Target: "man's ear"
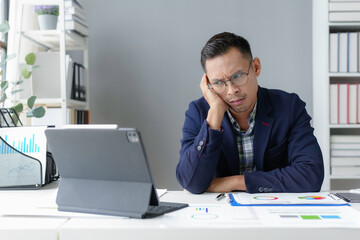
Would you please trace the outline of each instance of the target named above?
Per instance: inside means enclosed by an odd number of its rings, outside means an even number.
[[[253,60],[253,67],[256,77],[258,77],[260,75],[261,71],[261,66],[260,59],[257,57],[256,56]]]

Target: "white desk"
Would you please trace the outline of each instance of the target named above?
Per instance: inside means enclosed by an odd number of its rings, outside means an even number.
[[[353,227],[349,228],[342,225],[337,226],[331,223],[327,226],[311,219],[307,224],[296,227],[289,227],[285,224],[265,224],[253,215],[254,211],[250,208],[238,207],[230,207],[225,199],[218,201],[214,200],[217,194],[206,193],[199,195],[194,195],[183,191],[168,192],[161,197],[161,201],[185,202],[190,203],[190,207],[157,218],[141,220],[97,215],[78,214],[59,212],[54,208],[57,189],[56,183],[39,190],[19,191],[0,191],[0,239],[58,239],[62,240],[83,239],[91,240],[100,239],[163,239],[180,240],[196,239],[219,239],[234,238],[244,239],[248,238],[255,239],[265,238],[270,239],[302,239],[306,238],[319,239],[356,239],[360,234],[360,227]],[[360,203],[352,206],[360,211]],[[36,215],[43,215],[36,217],[31,215],[36,208]],[[23,213],[29,216],[18,216]],[[269,210],[267,206],[263,211]],[[204,212],[207,207],[208,213]],[[296,206],[291,208],[296,210]],[[200,210],[195,208],[205,208]]]
[[[40,239],[53,240],[59,240],[59,235],[58,233],[61,226],[69,219],[64,217],[49,217],[27,216],[22,217],[20,216],[9,216],[3,215],[9,212],[21,212],[23,209],[32,208],[39,205],[55,205],[56,190],[57,184],[52,184],[51,186],[47,186],[40,190],[7,190],[9,191],[0,190],[0,239],[8,240],[27,239],[42,240]]]

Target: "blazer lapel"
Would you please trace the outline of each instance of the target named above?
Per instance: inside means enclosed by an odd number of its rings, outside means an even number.
[[[230,170],[233,175],[238,175],[240,170],[239,168],[240,166],[239,154],[238,149],[236,138],[236,136],[234,132],[230,121],[228,117],[226,112],[225,115],[222,121],[222,125],[224,129],[224,133],[222,147],[225,157],[228,163],[229,167]]]
[[[270,136],[273,125],[274,119],[268,115],[271,112],[272,108],[265,95],[263,90],[260,86],[258,89],[258,100],[255,120],[254,137],[254,162],[256,166],[256,171],[262,171],[263,167],[264,153]]]

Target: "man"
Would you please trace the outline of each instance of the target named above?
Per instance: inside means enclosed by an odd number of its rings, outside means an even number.
[[[212,192],[230,192],[236,190],[242,190],[250,193],[267,192],[307,192],[320,191],[324,175],[324,169],[321,151],[310,125],[311,118],[305,110],[305,103],[294,93],[290,94],[280,90],[271,90],[258,86],[257,78],[261,71],[261,64],[259,58],[253,58],[249,44],[246,39],[231,33],[224,32],[213,36],[204,46],[201,53],[201,63],[205,73],[202,78],[200,86],[204,97],[190,103],[186,116],[183,128],[183,138],[181,142],[180,159],[176,171],[178,181],[184,188],[193,193]]]

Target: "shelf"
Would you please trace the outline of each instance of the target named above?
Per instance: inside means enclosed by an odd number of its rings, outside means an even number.
[[[337,77],[346,78],[350,78],[359,77],[360,79],[360,73],[329,73],[329,77]]]
[[[330,179],[360,179],[360,175],[351,175],[353,176],[345,175],[330,175]]]
[[[65,99],[59,98],[37,98],[35,102],[35,106],[44,106],[48,107],[55,108],[61,107],[61,103],[65,101]],[[88,103],[88,102],[81,101],[70,99],[68,99],[67,102],[67,108],[69,108],[81,110],[86,110],[89,108]],[[23,99],[14,101],[15,102],[19,102],[25,104],[27,103],[27,100]]]
[[[360,124],[330,124],[329,127],[333,129],[347,129],[351,128],[356,129],[360,129]]]
[[[67,101],[67,107],[70,108],[81,110],[87,110],[89,108],[88,103],[88,102],[81,101],[70,99],[68,100]]]
[[[23,31],[21,34],[23,37],[44,48],[48,50],[60,50],[60,42],[61,30],[35,30],[33,31]],[[86,38],[72,31],[65,31],[65,35],[66,49],[69,50],[84,50],[86,47]]]

